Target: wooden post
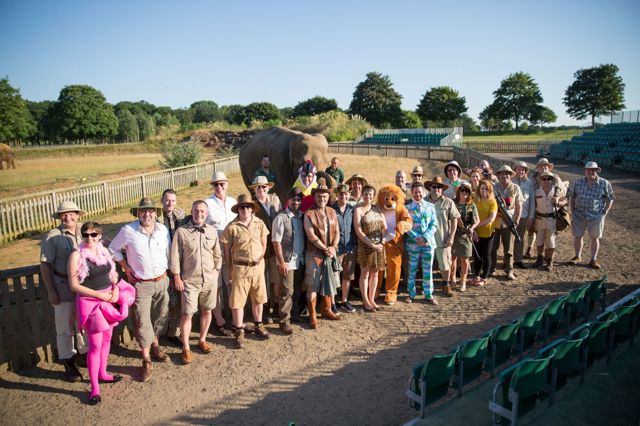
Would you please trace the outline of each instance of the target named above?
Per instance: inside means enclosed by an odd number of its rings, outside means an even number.
[[[171,189],[172,187],[175,191],[176,184],[175,186],[175,180],[174,171],[172,168],[170,172],[171,180]]]
[[[146,195],[146,185],[145,176],[143,173],[141,176],[142,197],[145,197]]]
[[[105,212],[109,210],[109,201],[107,184],[106,182],[102,182],[103,205],[104,209],[102,210]]]

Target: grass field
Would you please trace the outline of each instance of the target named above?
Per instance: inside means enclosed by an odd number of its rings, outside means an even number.
[[[494,141],[507,142],[529,142],[551,140],[566,140],[570,139],[574,136],[584,133],[588,129],[571,129],[567,130],[559,130],[551,132],[541,132],[529,134],[510,133],[482,135],[464,136],[464,140],[470,142],[490,142]]]

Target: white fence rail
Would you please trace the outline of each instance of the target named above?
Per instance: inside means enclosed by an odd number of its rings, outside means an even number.
[[[241,172],[237,155],[229,158],[135,176],[131,176],[72,188],[49,191],[0,201],[0,242],[11,241],[28,234],[54,228],[58,222],[50,217],[61,201],[71,200],[86,212],[85,216],[95,216],[116,208],[127,206],[145,196],[158,196],[167,188],[177,189],[187,187],[194,181],[210,178],[216,171],[222,171],[229,175]]]

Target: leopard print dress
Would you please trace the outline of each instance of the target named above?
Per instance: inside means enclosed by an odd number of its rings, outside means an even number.
[[[374,243],[379,243],[383,241],[383,227],[384,219],[382,214],[376,206],[374,206],[362,216],[360,223],[363,233]],[[361,268],[366,268],[376,270],[380,270],[384,269],[386,264],[385,251],[378,251],[361,242],[358,244],[357,253],[358,263]]]

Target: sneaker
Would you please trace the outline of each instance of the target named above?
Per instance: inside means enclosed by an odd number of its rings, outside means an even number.
[[[256,335],[265,339],[267,339],[270,337],[270,333],[267,330],[262,323],[258,323],[255,328],[254,331],[255,335]]]
[[[575,265],[582,260],[581,259],[579,256],[575,256],[571,259],[570,259],[568,263],[571,265]]]
[[[438,305],[438,303],[434,297],[430,297],[432,298],[427,298],[426,301],[428,304],[437,305]]]
[[[411,304],[413,301],[414,300],[410,297],[407,297],[405,300],[405,301],[407,304]]]
[[[589,262],[589,266],[596,270],[601,269],[601,265],[596,261],[598,260],[593,259]]]
[[[150,349],[150,354],[151,358],[153,361],[164,362],[168,361],[168,356],[159,346],[152,345]]]
[[[351,313],[355,312],[355,309],[349,301],[340,303],[340,309],[347,313]]]
[[[507,271],[507,280],[513,281],[516,280],[516,277],[513,271],[509,271],[508,273]]]
[[[339,312],[336,304],[332,304],[331,309],[332,313],[335,315],[340,315],[340,313]]]

